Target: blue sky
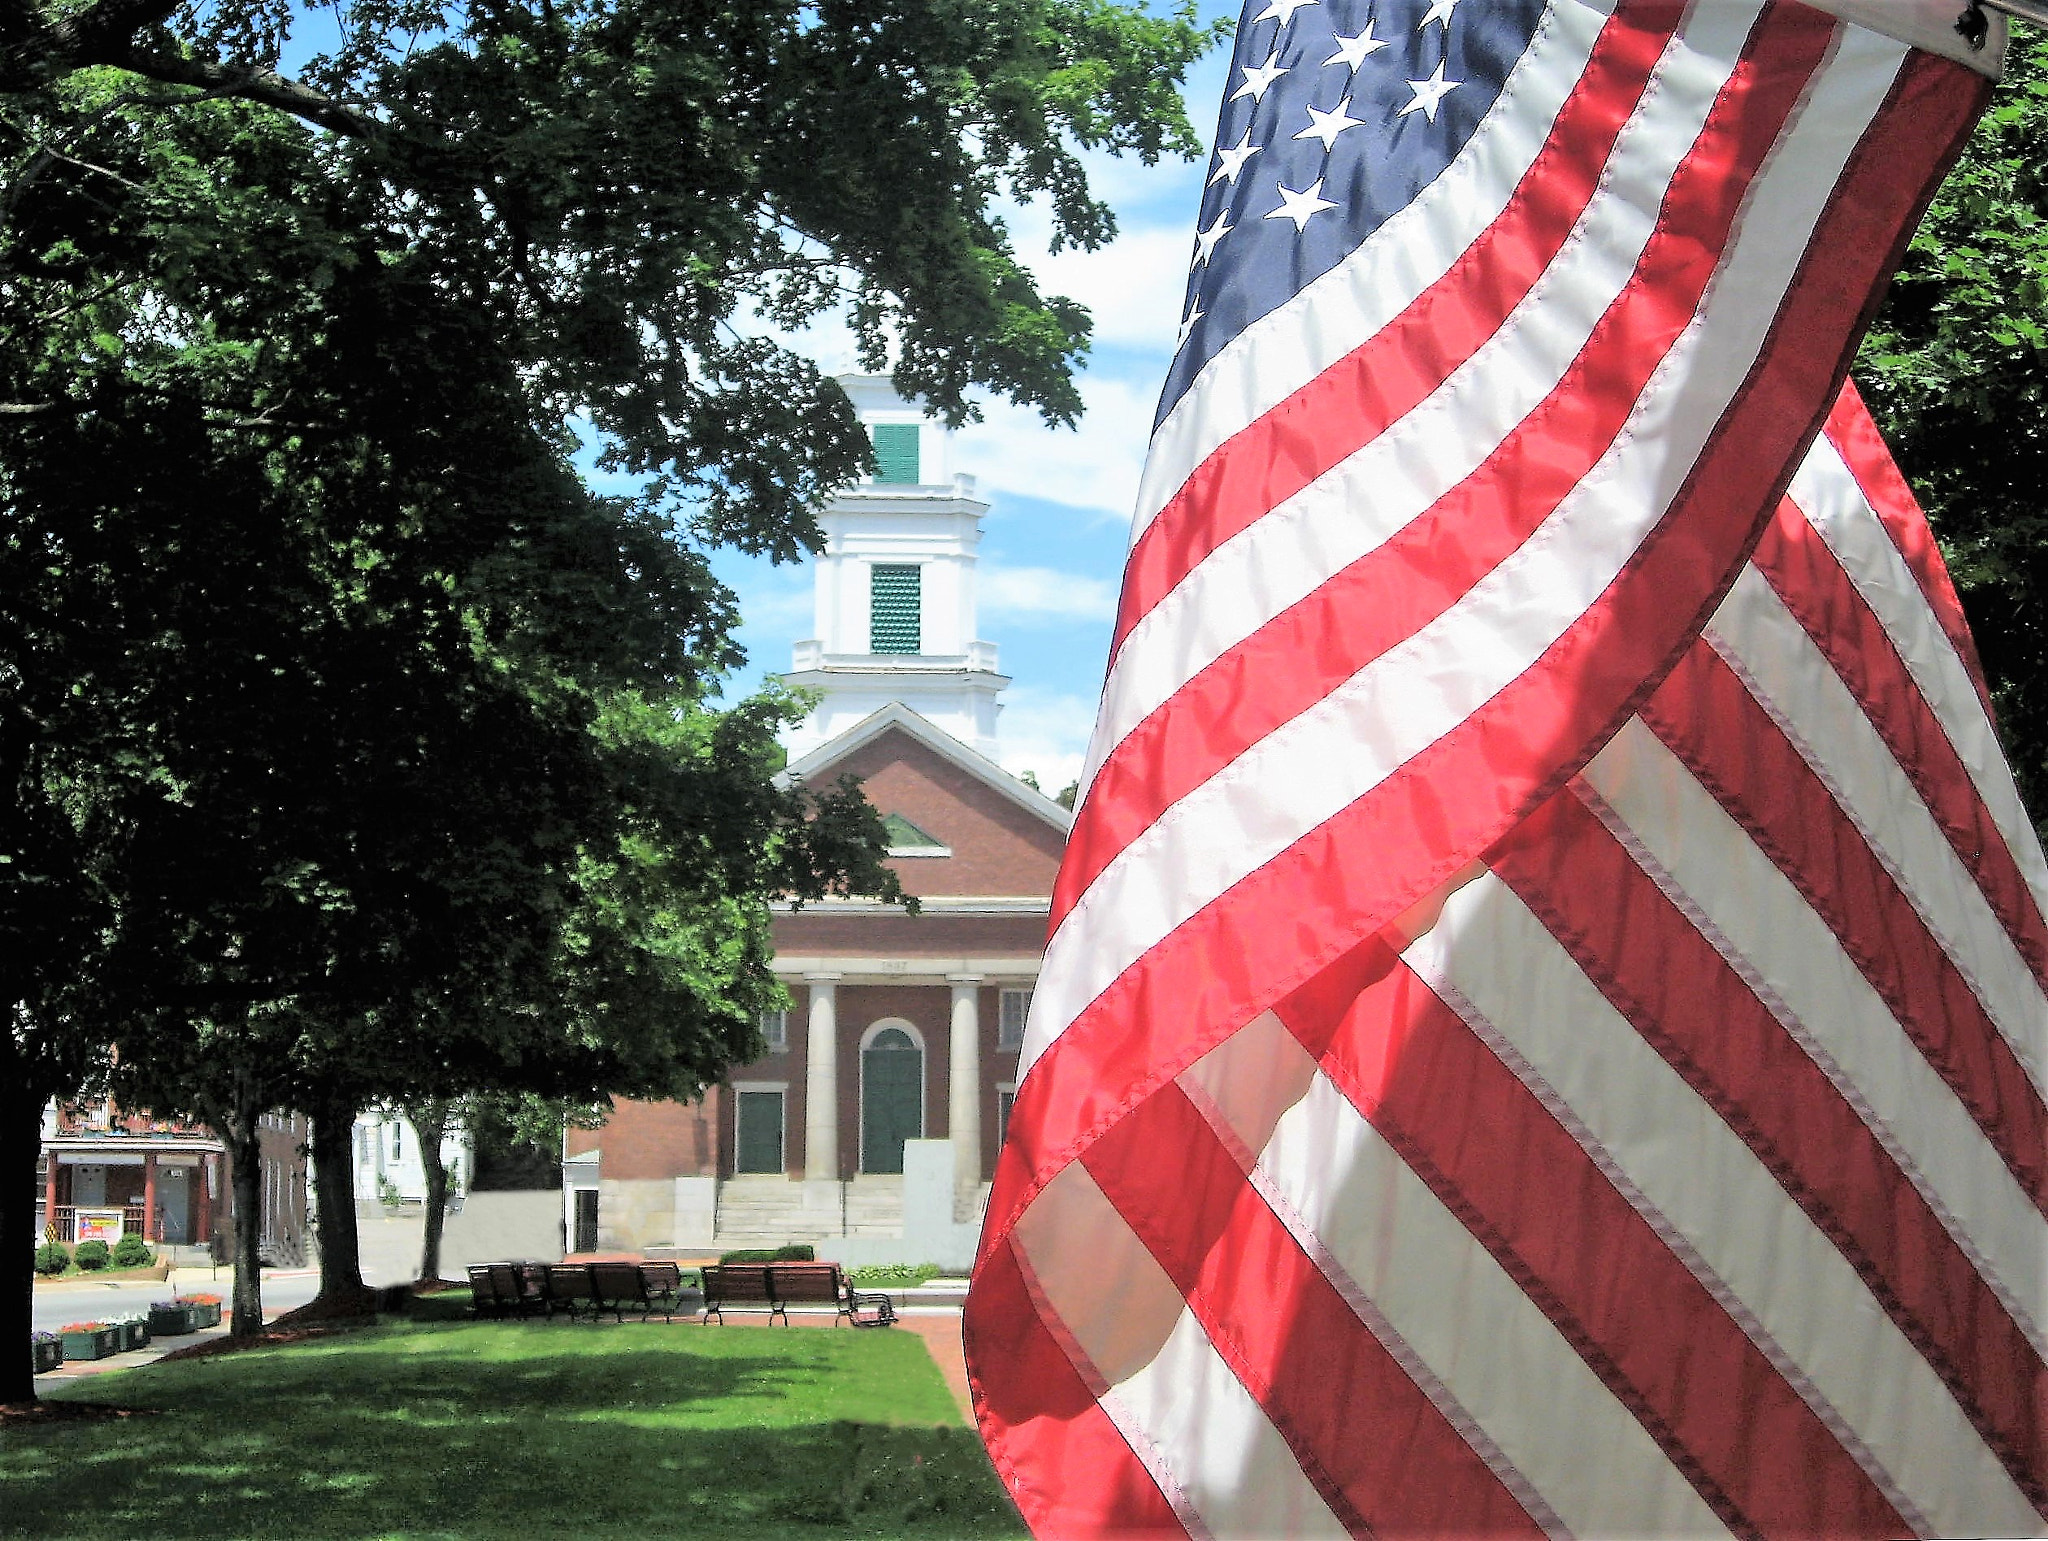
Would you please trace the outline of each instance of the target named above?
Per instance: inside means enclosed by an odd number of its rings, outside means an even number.
[[[1119,237],[1102,251],[1047,253],[1047,216],[1031,205],[1005,211],[1020,252],[1049,290],[1083,302],[1095,317],[1095,345],[1079,382],[1087,410],[1077,430],[1048,430],[1033,412],[985,401],[985,422],[960,431],[951,463],[977,477],[979,494],[990,503],[980,563],[981,637],[998,645],[1003,669],[1011,678],[1000,726],[1003,762],[1013,771],[1032,770],[1050,791],[1075,778],[1093,721],[1137,486],[1154,406],[1172,356],[1196,215],[1207,170],[1207,153],[1198,163],[1164,162],[1151,168],[1105,156],[1089,157],[1091,184],[1118,214]],[[727,552],[714,559],[716,572],[740,596],[749,666],[729,685],[728,694],[745,694],[766,674],[788,668],[792,641],[812,635],[809,567],[782,567]],[[1207,144],[1216,118],[1228,56],[1227,42],[1196,64],[1185,90],[1190,119]],[[802,344],[829,370],[852,367],[843,336],[822,328]],[[1227,13],[1212,3],[1204,18]]]

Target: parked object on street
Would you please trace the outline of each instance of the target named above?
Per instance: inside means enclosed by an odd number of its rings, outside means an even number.
[[[162,1337],[189,1335],[199,1329],[191,1302],[177,1300],[152,1302],[147,1318],[148,1328],[153,1337]]]
[[[66,1360],[93,1360],[108,1357],[121,1351],[121,1329],[116,1325],[99,1321],[86,1321],[68,1324],[60,1329],[63,1355]]]

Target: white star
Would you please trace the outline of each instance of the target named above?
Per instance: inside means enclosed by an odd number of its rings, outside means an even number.
[[[1213,185],[1220,180],[1226,180],[1233,185],[1248,159],[1263,148],[1249,143],[1249,127],[1235,146],[1219,147],[1216,152],[1217,165],[1206,185]]]
[[[1331,150],[1338,135],[1349,128],[1365,126],[1364,121],[1349,117],[1351,98],[1347,95],[1332,112],[1322,112],[1312,106],[1306,108],[1311,125],[1293,136],[1296,140],[1319,139],[1324,143],[1326,151]]]
[[[1373,22],[1369,18],[1362,32],[1354,37],[1334,36],[1339,51],[1324,62],[1325,67],[1342,62],[1354,72],[1361,67],[1366,56],[1387,46],[1386,42],[1373,36]]]
[[[1177,350],[1186,343],[1195,325],[1206,313],[1201,310],[1197,301],[1180,325],[1176,346]]]
[[[1235,100],[1248,94],[1256,101],[1261,100],[1265,91],[1281,76],[1289,72],[1288,68],[1276,66],[1277,52],[1270,54],[1264,65],[1254,68],[1247,66],[1241,67],[1244,78],[1243,82],[1231,95],[1230,100]]]
[[[1444,81],[1444,64],[1440,62],[1428,81],[1407,81],[1414,94],[1413,100],[1398,111],[1397,117],[1419,110],[1433,123],[1439,105],[1447,94],[1462,83]]]
[[[1221,239],[1235,227],[1228,223],[1228,209],[1220,209],[1212,225],[1205,230],[1198,231],[1195,265],[1200,266],[1208,263]]]
[[[1453,11],[1459,0],[1430,0],[1429,8],[1417,26],[1418,33],[1433,20],[1442,23],[1447,33],[1451,24]]]
[[[1307,5],[1318,4],[1321,0],[1269,0],[1267,8],[1253,19],[1253,25],[1268,19],[1277,18],[1282,29],[1288,24],[1294,11]]]
[[[1307,188],[1298,192],[1281,185],[1276,188],[1282,200],[1280,206],[1263,217],[1270,218],[1288,218],[1294,222],[1299,234],[1310,218],[1322,211],[1340,206],[1321,197],[1322,179],[1318,179]]]

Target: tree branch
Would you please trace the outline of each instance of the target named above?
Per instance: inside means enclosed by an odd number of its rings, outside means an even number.
[[[238,97],[274,107],[346,137],[378,140],[389,134],[389,126],[372,115],[261,66],[222,64],[130,47],[84,61],[109,64],[161,82],[202,88],[213,95]]]

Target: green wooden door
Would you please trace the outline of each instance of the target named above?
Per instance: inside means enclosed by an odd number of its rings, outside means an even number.
[[[888,1028],[877,1034],[862,1054],[862,1108],[861,1171],[867,1173],[902,1173],[905,1140],[922,1136],[923,1053],[914,1040],[899,1028]]]
[[[742,1173],[781,1173],[784,1168],[784,1093],[773,1090],[741,1090],[737,1097],[737,1172]]]

